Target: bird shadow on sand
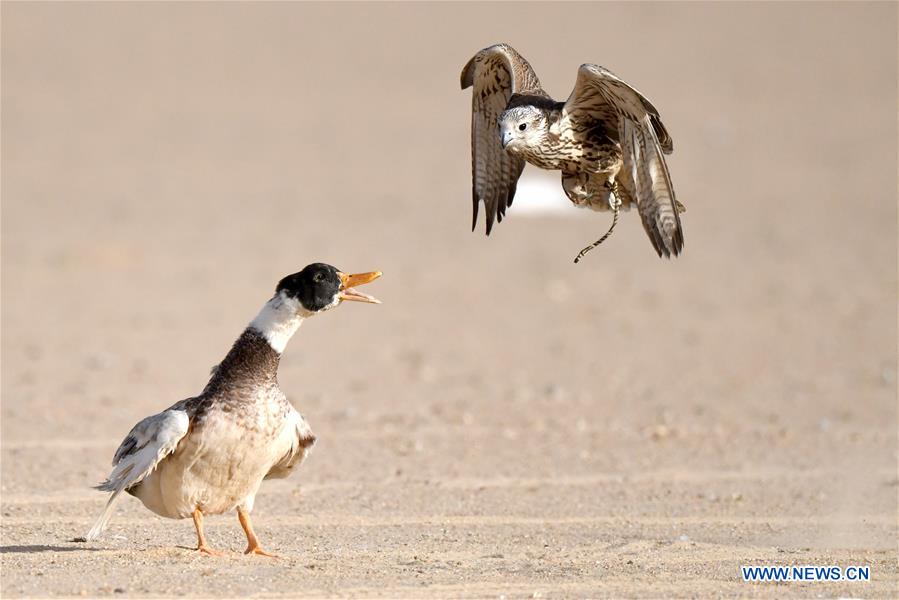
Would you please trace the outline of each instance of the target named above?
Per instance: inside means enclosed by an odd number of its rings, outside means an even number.
[[[13,553],[30,553],[53,552],[88,551],[96,551],[100,549],[96,548],[79,547],[65,546],[41,545],[9,545],[7,546],[0,546],[0,554]]]

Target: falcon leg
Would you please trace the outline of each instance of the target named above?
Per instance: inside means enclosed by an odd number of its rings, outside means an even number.
[[[613,181],[610,186],[612,192],[608,198],[609,206],[614,212],[612,224],[607,232],[597,241],[581,250],[574,260],[575,265],[589,252],[605,241],[612,233],[617,223],[619,217],[621,204],[621,192],[617,183]]]
[[[193,519],[198,539],[198,545],[196,550],[202,554],[213,556],[222,556],[222,553],[212,549],[207,545],[203,527],[203,514],[199,508],[195,508],[193,512]]]
[[[250,519],[249,512],[245,511],[242,507],[238,507],[237,510],[240,523],[247,537],[248,545],[244,554],[254,554],[271,557],[278,558],[278,556],[270,553],[262,549],[252,527]]]
[[[589,173],[582,172],[572,173],[563,172],[562,177],[562,183],[563,189],[570,200],[577,206],[584,206],[589,204],[596,192],[589,187]]]

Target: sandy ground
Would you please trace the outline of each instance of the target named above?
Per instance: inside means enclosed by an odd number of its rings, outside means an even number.
[[[897,597],[896,226],[896,5],[792,5],[364,6],[2,3],[2,596],[706,597]],[[383,306],[348,305],[305,324],[283,357],[280,383],[320,436],[314,453],[296,477],[263,485],[254,516],[262,541],[284,558],[244,557],[241,528],[232,514],[208,519],[210,540],[230,555],[219,560],[195,554],[192,524],[157,518],[130,497],[123,503],[104,540],[75,544],[100,511],[105,497],[89,487],[103,478],[116,445],[136,421],[202,389],[208,373],[282,276],[316,259],[351,271],[381,269],[386,275],[371,288]],[[565,98],[581,61],[604,63],[643,90],[660,108],[677,147],[669,162],[680,199],[687,205],[685,255],[672,262],[656,258],[635,214],[626,214],[613,239],[575,268],[571,257],[608,226],[608,217],[580,211],[511,213],[490,239],[469,232],[469,93],[458,90],[458,71],[475,50],[504,39],[529,57],[548,90]],[[871,583],[746,584],[738,568],[747,564],[871,566]]]

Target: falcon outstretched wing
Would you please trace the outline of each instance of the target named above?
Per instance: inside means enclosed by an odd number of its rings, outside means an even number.
[[[678,255],[683,248],[683,234],[679,216],[679,204],[676,200],[669,173],[663,155],[673,152],[673,141],[661,121],[658,111],[642,94],[609,71],[597,65],[585,64],[579,68],[576,85],[562,112],[581,130],[601,121],[606,127],[617,131],[624,164],[616,179],[635,200],[645,229],[659,256]]]
[[[483,201],[486,209],[486,234],[490,234],[495,219],[501,223],[507,207],[511,205],[516,189],[518,179],[524,167],[525,161],[510,155],[503,150],[498,135],[498,117],[505,109],[512,95],[524,93],[545,96],[538,79],[528,62],[507,44],[498,44],[478,52],[464,67],[461,74],[461,89],[473,86],[471,139],[472,149],[472,194],[473,208],[472,231],[477,223],[479,202]]]

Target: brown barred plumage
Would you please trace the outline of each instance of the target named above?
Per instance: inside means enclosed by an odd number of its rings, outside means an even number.
[[[649,238],[660,257],[678,255],[683,248],[683,234],[679,214],[685,209],[676,199],[663,155],[673,152],[673,142],[655,107],[635,89],[604,68],[589,64],[580,65],[574,91],[565,102],[556,102],[541,88],[539,80],[528,62],[508,44],[498,44],[480,51],[465,65],[461,77],[462,88],[472,87],[472,128],[473,230],[476,226],[479,203],[484,202],[486,210],[486,234],[490,234],[494,221],[501,222],[514,197],[517,182],[526,161],[542,169],[561,170],[563,189],[574,204],[597,210],[614,210],[617,216],[616,202],[625,211],[635,204]]]

